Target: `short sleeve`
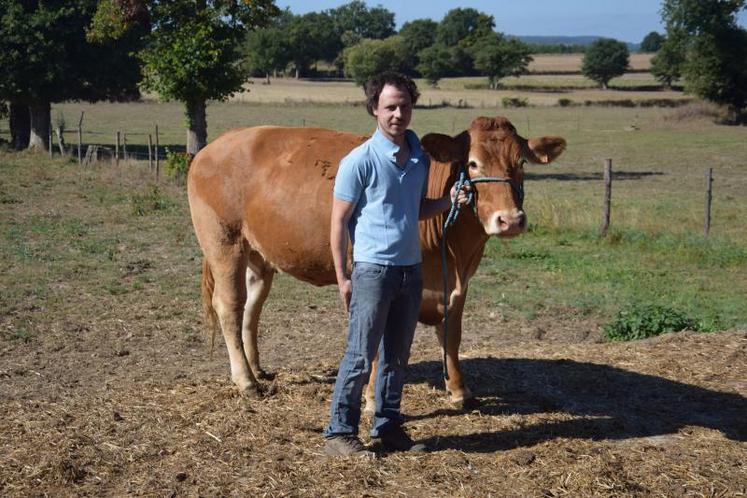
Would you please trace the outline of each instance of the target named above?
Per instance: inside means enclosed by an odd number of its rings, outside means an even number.
[[[347,155],[340,163],[335,180],[334,189],[334,197],[352,203],[357,203],[363,191],[365,183],[364,180],[364,173],[363,162],[354,155]]]

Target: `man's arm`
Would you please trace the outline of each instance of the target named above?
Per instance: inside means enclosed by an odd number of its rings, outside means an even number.
[[[451,188],[450,195],[445,195],[440,198],[436,199],[423,198],[420,205],[419,218],[421,220],[425,220],[436,216],[449,209],[456,198],[458,203],[462,205],[467,204],[467,193],[471,188],[467,185],[462,187],[457,197],[455,186]]]
[[[355,207],[355,204],[334,197],[332,207],[331,224],[330,241],[337,281],[341,299],[347,312],[349,308],[350,299],[352,294],[352,283],[347,271],[348,223]]]

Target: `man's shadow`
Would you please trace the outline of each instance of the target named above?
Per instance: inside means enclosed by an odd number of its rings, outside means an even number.
[[[566,438],[600,440],[636,438],[672,434],[687,426],[699,426],[718,430],[731,440],[747,441],[747,398],[736,394],[720,392],[610,366],[566,360],[477,358],[464,360],[461,365],[474,394],[479,401],[475,409],[486,415],[562,413],[580,417],[569,420],[537,422],[515,430],[435,437],[423,442],[437,449],[451,448],[473,452],[490,452],[534,445],[554,438]],[[441,377],[441,365],[437,362],[422,362],[410,366],[411,382],[431,382]],[[411,420],[463,414],[457,409],[438,409],[429,413],[407,417]]]

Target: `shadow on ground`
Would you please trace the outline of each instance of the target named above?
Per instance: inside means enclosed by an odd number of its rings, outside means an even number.
[[[723,393],[654,376],[637,373],[610,366],[566,360],[512,359],[483,358],[463,360],[462,365],[478,402],[474,409],[485,415],[497,415],[563,413],[579,417],[571,420],[531,422],[519,429],[506,432],[481,432],[465,435],[432,438],[425,442],[438,449],[457,449],[462,451],[483,453],[529,446],[558,438],[601,440],[616,440],[673,434],[687,426],[697,426],[718,430],[731,440],[747,441],[747,399],[737,394]],[[421,362],[411,366],[411,382],[430,382],[441,377],[441,366],[439,362]],[[438,409],[426,414],[408,417],[412,420],[442,416],[460,415],[465,412],[453,409]]]

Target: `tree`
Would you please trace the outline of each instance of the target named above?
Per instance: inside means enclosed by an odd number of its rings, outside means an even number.
[[[354,45],[363,39],[383,39],[395,34],[394,14],[380,6],[369,9],[363,1],[355,0],[334,9],[330,9],[328,13],[333,20],[336,32],[345,47]]]
[[[291,59],[295,67],[297,78],[307,73],[312,64],[322,59],[332,62],[342,47],[340,39],[335,33],[333,19],[329,14],[312,12],[301,16],[293,16],[289,24],[287,32],[291,54]]]
[[[247,69],[239,46],[249,30],[268,25],[271,18],[280,13],[273,0],[180,0],[163,1],[157,0],[139,0],[147,7],[152,28],[145,38],[145,46],[138,54],[143,64],[143,88],[157,92],[163,99],[183,102],[186,108],[187,134],[187,152],[194,155],[207,143],[206,104],[207,100],[225,100],[241,88],[247,77]],[[111,5],[119,5],[133,0],[100,0],[100,7],[91,33],[99,39],[107,39],[118,34],[117,27],[123,23],[120,17],[106,14]],[[128,33],[126,26],[121,32]]]
[[[402,38],[409,53],[409,57],[413,60],[413,66],[416,67],[420,62],[417,54],[421,51],[433,45],[435,41],[436,31],[438,24],[430,19],[418,19],[404,24],[398,33]]]
[[[640,51],[646,53],[653,53],[658,51],[661,47],[664,41],[664,36],[654,31],[652,31],[644,37],[640,45]]]
[[[0,65],[4,73],[0,81],[0,99],[10,102],[11,132],[16,146],[46,150],[50,128],[50,104],[70,100],[83,100],[92,102],[100,100],[127,100],[139,96],[137,85],[140,76],[138,60],[130,54],[138,45],[142,32],[134,30],[117,43],[95,43],[87,40],[86,33],[97,7],[96,0],[78,0],[74,2],[58,0],[37,1],[25,0],[0,0]],[[138,9],[127,9],[123,14],[136,15]]]
[[[608,82],[613,78],[624,74],[629,64],[629,52],[626,44],[622,42],[612,39],[600,38],[591,44],[584,57],[582,65],[582,74],[592,80],[600,84],[603,89],[607,89]]]
[[[247,56],[248,70],[252,74],[265,76],[268,85],[270,82],[270,74],[274,72],[284,70],[292,58],[292,49],[289,41],[282,30],[276,27],[271,27],[257,30],[249,33],[245,45],[245,49]]]
[[[475,9],[471,8],[458,8],[448,11],[438,26],[436,36],[436,41],[447,47],[454,46],[474,33],[480,26],[484,26],[486,16]]]
[[[345,72],[346,76],[353,78],[357,84],[363,85],[372,75],[388,70],[402,72],[406,72],[411,69],[409,65],[408,50],[401,36],[393,36],[383,40],[366,39],[351,47],[346,48],[343,53]]]
[[[682,49],[676,45],[675,41],[665,38],[661,47],[651,61],[651,72],[655,78],[667,87],[671,88],[674,81],[678,79],[682,76],[682,66],[684,62],[684,55]]]
[[[532,60],[529,47],[517,39],[507,39],[501,34],[492,31],[491,35],[484,36],[476,41],[472,46],[471,51],[474,58],[474,66],[483,75],[488,76],[489,84],[492,89],[497,88],[498,80],[507,76],[517,76],[526,71],[528,65]]]
[[[683,70],[686,80],[685,90],[704,99],[728,106],[731,122],[740,122],[743,118],[743,111],[747,105],[747,31],[737,27],[729,27],[715,34],[705,33],[696,37],[690,48]]]
[[[667,40],[672,42],[672,48],[679,51],[678,57],[682,60],[680,68],[685,79],[685,90],[698,96],[716,103],[728,106],[733,120],[737,122],[741,120],[746,105],[744,93],[747,86],[747,32],[737,24],[737,14],[746,7],[747,0],[664,0],[662,8],[662,16],[667,28]]]
[[[426,79],[428,83],[435,86],[440,78],[447,77],[453,77],[465,75],[472,71],[473,65],[472,55],[458,45],[451,47],[447,47],[439,42],[417,53],[419,62],[416,68]]]

